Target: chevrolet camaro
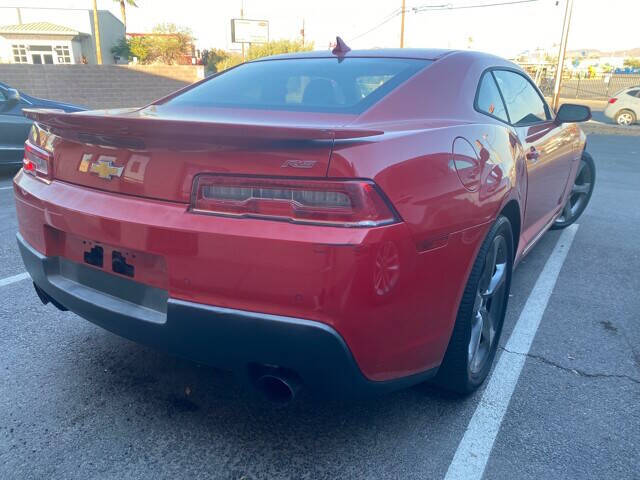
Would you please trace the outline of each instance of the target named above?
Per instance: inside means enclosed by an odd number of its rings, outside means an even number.
[[[584,212],[594,187],[595,167],[577,123],[591,118],[589,107],[565,104],[555,112],[519,66],[491,55],[467,51],[407,49],[351,51],[340,41],[334,52],[310,52],[262,58],[224,71],[141,108],[68,113],[34,109],[25,113],[35,122],[25,146],[23,167],[13,180],[20,252],[41,301],[75,313],[116,334],[199,362],[232,370],[277,403],[289,401],[301,387],[342,397],[388,391],[430,379],[443,388],[467,394],[477,388],[488,375],[501,334],[513,269],[548,229],[569,226]]]

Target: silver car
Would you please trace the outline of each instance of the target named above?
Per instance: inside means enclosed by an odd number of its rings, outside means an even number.
[[[604,111],[605,116],[613,120],[620,125],[631,125],[637,122],[640,118],[640,85],[622,90],[609,99],[607,106]]]

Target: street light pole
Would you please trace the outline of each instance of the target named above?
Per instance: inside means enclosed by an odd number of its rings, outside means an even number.
[[[566,0],[566,6],[562,34],[556,71],[556,75],[554,84],[553,99],[552,105],[553,109],[557,111],[559,104],[559,99],[561,84],[568,37],[572,11],[573,7],[573,0]]]
[[[102,63],[101,47],[100,42],[99,21],[98,19],[97,0],[93,0],[93,11],[94,29],[96,52],[96,56],[97,64],[101,65]]]
[[[400,43],[400,48],[404,48],[404,35],[405,15],[405,0],[402,0],[401,18],[401,22]]]

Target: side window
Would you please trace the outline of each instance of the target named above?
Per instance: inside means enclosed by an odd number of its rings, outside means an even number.
[[[631,90],[627,92],[627,94],[633,97],[640,97],[640,90]]]
[[[0,113],[1,113],[4,107],[4,105],[7,99],[7,97],[4,90],[1,87],[0,90]]]
[[[509,120],[505,110],[503,102],[491,72],[486,72],[483,76],[481,80],[477,95],[476,106],[481,112],[489,114],[498,118],[508,123]]]
[[[518,126],[531,124],[551,119],[545,103],[533,86],[524,76],[514,72],[502,70],[494,70],[494,75],[504,99],[509,116],[512,124]]]

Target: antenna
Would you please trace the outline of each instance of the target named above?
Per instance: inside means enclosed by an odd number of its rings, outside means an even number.
[[[346,53],[350,51],[351,49],[342,39],[341,37],[337,36],[336,39],[336,45],[332,50],[332,54],[333,54],[339,57],[343,57]]]

